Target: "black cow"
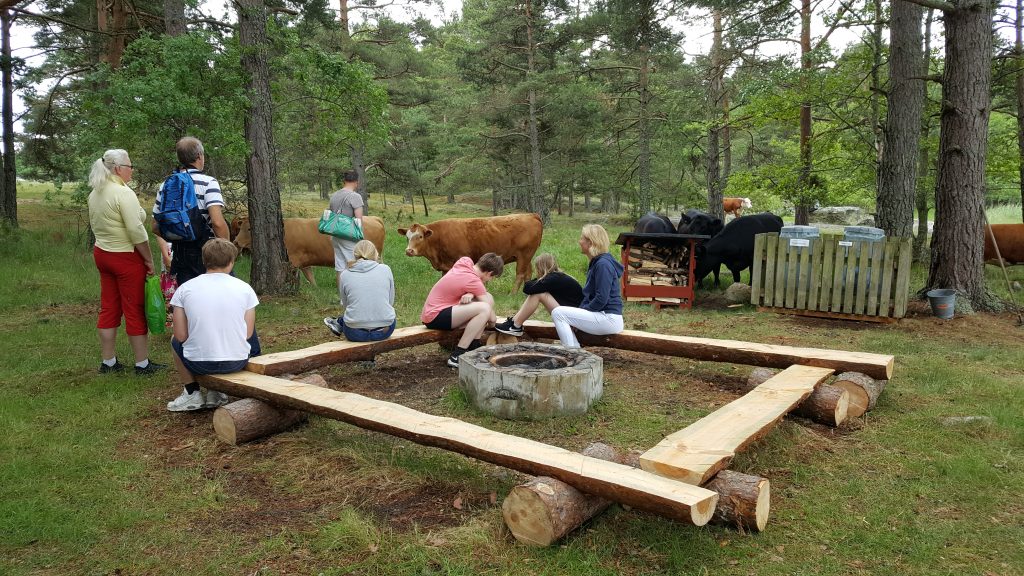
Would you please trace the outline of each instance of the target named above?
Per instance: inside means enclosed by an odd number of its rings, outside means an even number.
[[[676,232],[675,228],[668,217],[654,212],[649,212],[640,218],[634,226],[633,233],[656,233],[671,234]]]
[[[680,234],[704,235],[713,237],[722,231],[724,225],[721,219],[695,209],[691,209],[681,214],[679,224],[676,231]]]
[[[720,267],[724,263],[732,273],[734,282],[740,282],[740,272],[752,266],[755,235],[763,233],[780,232],[783,222],[781,218],[767,212],[765,213],[738,217],[729,222],[720,233],[697,248],[697,258],[695,274],[696,285],[701,286],[703,279],[713,271],[715,278],[714,287],[720,287],[719,277]]]

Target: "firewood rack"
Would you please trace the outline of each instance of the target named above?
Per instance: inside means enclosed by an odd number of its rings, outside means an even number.
[[[660,311],[662,307],[668,306],[686,309],[691,308],[694,296],[695,246],[711,237],[703,235],[653,233],[621,233],[614,243],[622,246],[621,260],[624,270],[622,281],[622,296],[628,302],[648,303]]]

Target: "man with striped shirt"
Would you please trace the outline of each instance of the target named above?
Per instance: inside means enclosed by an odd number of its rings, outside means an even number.
[[[224,201],[219,184],[215,178],[203,173],[205,162],[204,147],[199,139],[192,137],[183,137],[176,143],[176,153],[182,169],[187,171],[193,179],[198,205],[204,218],[216,237],[229,239],[229,230],[223,215]],[[175,275],[179,286],[191,279],[204,274],[206,270],[202,258],[202,248],[208,237],[189,242],[181,241],[173,241],[173,254],[170,271]],[[153,211],[155,214],[163,199],[163,184],[157,194]],[[159,237],[159,228],[154,219],[153,230]]]

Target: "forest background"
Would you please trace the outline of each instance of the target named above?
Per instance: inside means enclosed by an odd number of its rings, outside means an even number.
[[[3,37],[4,221],[17,226],[14,175],[71,185],[80,203],[88,192],[81,181],[90,163],[108,148],[127,148],[133,159],[137,189],[150,194],[173,167],[173,141],[188,133],[207,143],[208,171],[221,181],[232,200],[229,213],[248,212],[257,233],[252,282],[260,293],[291,289],[280,229],[281,190],[315,190],[326,199],[347,167],[360,172],[360,192],[427,209],[426,197],[490,192],[493,213],[512,210],[572,214],[578,202],[586,209],[637,216],[651,209],[670,212],[695,207],[721,213],[721,196],[751,197],[756,209],[792,214],[802,224],[816,205],[854,204],[867,208],[890,236],[910,236],[916,228],[918,260],[931,263],[927,287],[954,287],[978,307],[990,306],[981,261],[983,205],[1020,200],[1024,147],[1019,112],[1024,95],[1021,3],[934,0],[842,2],[690,0],[504,1],[470,0],[440,23],[416,14],[428,3],[400,4],[414,17],[397,20],[394,3],[240,0],[231,4],[235,17],[206,14],[203,6],[178,0],[0,0]],[[13,57],[10,48],[11,23],[36,29],[33,57]],[[14,134],[14,95],[24,100],[23,133]],[[698,43],[684,35],[690,21],[711,31]],[[859,40],[833,48],[837,29]],[[928,213],[933,213],[937,233],[928,252]],[[796,46],[790,54],[765,47]]]

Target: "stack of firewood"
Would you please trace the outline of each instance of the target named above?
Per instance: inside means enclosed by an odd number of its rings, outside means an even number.
[[[656,286],[686,286],[689,281],[687,265],[689,261],[688,248],[680,245],[660,245],[653,242],[632,245],[629,254],[629,285]],[[630,301],[652,301],[651,297],[626,297]]]

